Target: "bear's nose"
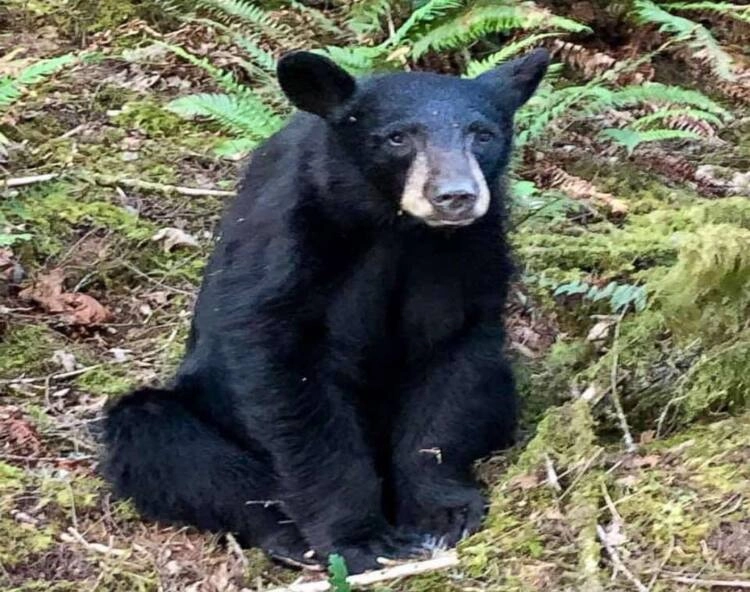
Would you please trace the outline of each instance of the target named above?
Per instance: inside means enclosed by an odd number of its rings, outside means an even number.
[[[465,214],[473,208],[477,199],[477,194],[467,191],[451,191],[441,193],[435,196],[432,200],[435,207],[443,213],[451,215],[458,215]]]

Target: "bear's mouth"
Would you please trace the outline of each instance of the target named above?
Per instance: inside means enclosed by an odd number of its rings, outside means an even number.
[[[477,220],[481,216],[473,216],[459,219],[454,219],[439,217],[426,217],[422,219],[429,227],[464,227],[470,225]]]

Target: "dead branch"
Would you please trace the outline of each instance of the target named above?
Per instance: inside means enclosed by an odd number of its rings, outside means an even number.
[[[750,589],[750,580],[731,580],[709,579],[705,579],[689,576],[669,576],[671,580],[680,583],[711,588],[715,587],[726,588],[731,588]]]
[[[52,173],[48,174],[43,174],[24,177],[13,178],[0,182],[0,187],[5,188],[11,188],[29,185],[49,181],[59,177],[59,174]]]
[[[207,189],[179,186],[128,178],[120,178],[112,176],[100,174],[89,174],[85,180],[91,180],[98,184],[106,186],[122,186],[170,194],[177,194],[189,196],[233,197],[236,192],[214,189]]]
[[[621,403],[617,389],[618,378],[617,380],[619,356],[618,347],[619,343],[620,324],[625,313],[622,314],[615,325],[612,349],[611,347],[612,358],[611,383],[610,394],[622,432],[627,451],[631,453],[635,452],[637,448],[634,442],[624,410]]]
[[[64,542],[69,543],[79,543],[87,549],[94,552],[101,554],[120,557],[126,556],[130,554],[129,550],[118,549],[98,543],[93,543],[86,541],[84,537],[74,528],[70,527],[67,532],[60,535],[60,539]]]
[[[458,556],[454,550],[438,557],[424,561],[404,563],[391,567],[348,577],[347,581],[353,586],[363,586],[440,570],[454,567],[458,565]],[[327,580],[300,583],[273,589],[266,592],[325,592],[331,590],[331,586]]]
[[[648,588],[629,570],[620,557],[618,551],[608,542],[606,533],[604,529],[601,525],[597,524],[596,528],[598,536],[601,542],[615,567],[632,583],[639,592],[648,592]]]

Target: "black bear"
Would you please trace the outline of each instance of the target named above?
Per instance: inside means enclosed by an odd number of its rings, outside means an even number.
[[[471,474],[472,462],[513,442],[517,405],[512,374],[504,355],[503,308],[512,267],[504,227],[507,196],[501,183],[511,150],[514,112],[531,96],[547,69],[549,54],[541,48],[473,79],[422,72],[380,74],[358,80],[322,55],[297,51],[280,59],[277,76],[284,93],[301,112],[254,152],[238,196],[224,216],[198,298],[184,360],[170,388],[143,388],[109,406],[105,419],[103,472],[119,495],[131,498],[146,517],[237,534],[242,544],[259,546],[273,555],[302,559],[340,553],[353,573],[378,566],[377,556],[401,557],[414,553],[419,536],[439,537],[449,546],[480,526],[485,502]]]

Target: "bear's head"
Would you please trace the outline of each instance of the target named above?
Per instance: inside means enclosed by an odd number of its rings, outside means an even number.
[[[402,211],[432,226],[465,226],[482,217],[488,210],[493,193],[489,188],[496,186],[508,163],[512,140],[514,113],[531,97],[549,65],[549,55],[545,49],[537,49],[522,57],[508,62],[473,79],[422,72],[401,72],[356,79],[326,57],[308,52],[294,52],[283,57],[278,63],[278,78],[284,93],[298,109],[320,116],[326,121],[331,137],[343,147],[343,151],[395,211]]]

